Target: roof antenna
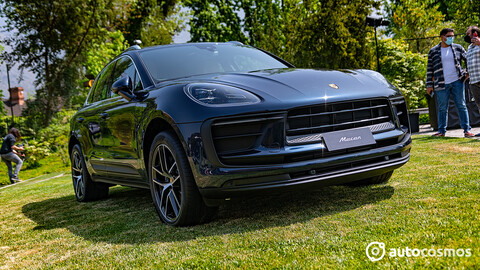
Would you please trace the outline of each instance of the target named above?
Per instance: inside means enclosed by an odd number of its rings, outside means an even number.
[[[124,51],[139,50],[142,48],[138,45],[142,44],[141,40],[134,40],[133,43],[134,45],[131,46],[127,49]]]

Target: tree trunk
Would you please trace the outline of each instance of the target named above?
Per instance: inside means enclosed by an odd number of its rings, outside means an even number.
[[[50,81],[50,74],[49,55],[49,50],[50,49],[46,48],[45,53],[45,84],[46,98],[46,102],[44,120],[44,125],[46,128],[49,124],[50,119],[52,114],[52,100],[51,95],[52,97],[52,91]]]

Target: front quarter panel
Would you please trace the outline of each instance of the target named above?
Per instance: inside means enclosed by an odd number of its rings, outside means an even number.
[[[89,131],[85,123],[86,117],[83,112],[89,108],[82,108],[73,116],[70,122],[70,139],[69,146],[70,154],[74,145],[78,143],[80,146],[86,162],[89,173],[92,173],[92,169],[89,162],[88,153],[90,153],[93,147],[93,144],[90,137],[88,135]]]

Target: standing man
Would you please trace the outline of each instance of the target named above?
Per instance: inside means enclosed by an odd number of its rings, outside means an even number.
[[[474,98],[477,106],[480,111],[480,37],[480,29],[476,26],[470,26],[467,30],[465,41],[470,44],[468,48],[466,56],[467,60],[467,69],[469,74],[470,82],[470,91]],[[476,136],[480,136],[480,133],[475,135]]]
[[[464,131],[464,137],[471,137],[476,136],[470,130],[469,118],[465,100],[464,81],[467,75],[466,71],[461,67],[461,61],[466,62],[466,51],[461,45],[453,43],[454,39],[454,29],[446,28],[440,32],[441,43],[431,48],[428,55],[427,72],[427,82],[426,80],[427,93],[431,96],[433,92],[436,94],[438,106],[438,132],[432,136],[445,136],[448,117],[448,106],[451,95],[458,110],[461,126]]]

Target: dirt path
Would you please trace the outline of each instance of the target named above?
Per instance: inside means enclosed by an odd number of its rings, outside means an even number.
[[[61,174],[37,181],[31,182],[34,180],[43,177],[44,175],[39,176],[25,180],[22,180],[24,181],[13,184],[7,185],[3,187],[0,187],[0,190],[3,189],[14,186],[18,184],[23,184],[27,183],[29,184],[38,183],[46,181],[57,178],[61,177],[65,175],[65,173],[61,173]]]

